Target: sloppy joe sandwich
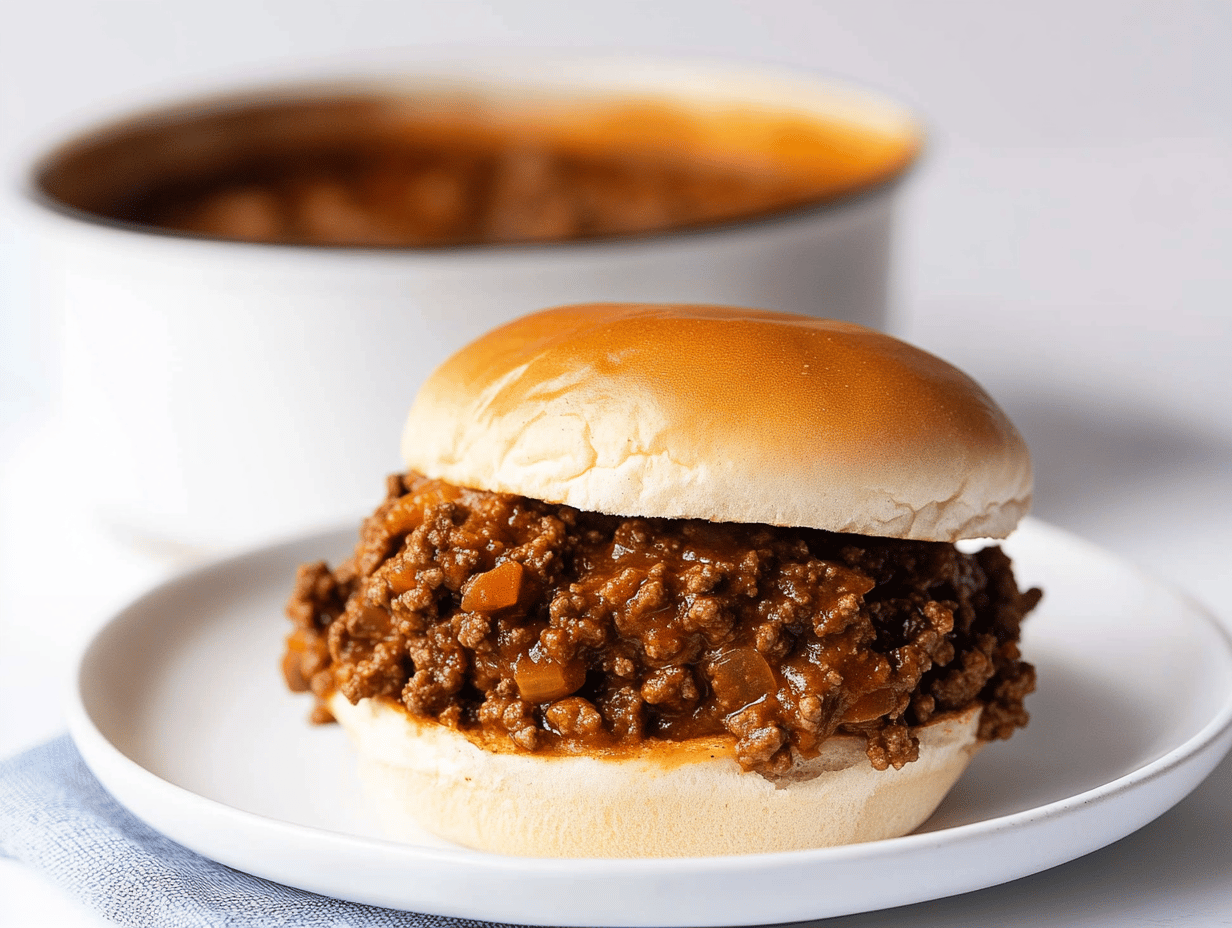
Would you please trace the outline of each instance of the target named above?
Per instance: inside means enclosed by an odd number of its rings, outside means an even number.
[[[438,367],[414,401],[402,440],[407,472],[388,478],[386,498],[364,522],[354,554],[334,570],[323,563],[302,565],[287,611],[293,622],[283,669],[290,688],[316,695],[315,720],[342,722],[358,745],[362,772],[394,830],[404,821],[466,846],[510,854],[550,856],[701,856],[810,848],[902,835],[926,820],[980,747],[1025,725],[1035,671],[1018,653],[1019,625],[1041,594],[1018,589],[1007,556],[995,545],[956,547],[955,541],[1007,536],[1028,508],[1033,478],[1027,448],[1008,418],[973,380],[935,356],[850,322],[713,306],[600,304],[557,308],[521,318],[480,338]]]

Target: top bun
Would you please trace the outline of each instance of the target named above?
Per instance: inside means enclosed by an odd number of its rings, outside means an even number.
[[[751,522],[931,541],[1007,536],[1029,507],[1032,484],[1030,454],[1015,427],[977,383],[941,359],[884,334],[851,323],[757,310],[700,305],[596,304],[554,308],[518,319],[479,338],[441,365],[422,388],[409,414],[402,445],[408,468],[461,486],[510,493],[615,515]]]

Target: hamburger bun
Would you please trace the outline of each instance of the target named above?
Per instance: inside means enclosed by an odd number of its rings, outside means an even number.
[[[358,748],[360,778],[390,837],[413,840],[422,830],[460,845],[508,855],[576,858],[697,857],[800,850],[870,841],[903,835],[919,827],[933,812],[983,743],[977,739],[979,709],[940,719],[920,729],[920,758],[900,769],[876,770],[870,765],[862,739],[846,735],[829,738],[816,758],[797,759],[790,773],[773,779],[743,771],[734,756],[731,738],[709,738],[680,742],[653,742],[629,754],[543,755],[491,750],[434,721],[419,721],[392,702],[366,699],[354,706],[341,694],[333,694],[328,705]]]
[[[977,383],[951,365],[902,341],[852,323],[752,310],[690,305],[600,304],[562,307],[523,317],[483,336],[451,357],[423,384],[405,425],[401,450],[410,469],[463,486],[517,494],[609,514],[788,525],[887,537],[940,541],[1007,536],[1030,506],[1032,475],[1029,453],[1016,428]]]
[[[402,448],[410,471],[460,487],[518,496],[616,516],[763,524],[935,542],[1009,534],[1029,506],[1033,475],[1025,443],[1005,415],[974,381],[945,362],[891,337],[850,323],[760,311],[707,306],[602,304],[560,307],[518,319],[482,337],[447,360],[419,391],[406,423]],[[809,758],[792,748],[789,769],[769,772],[737,762],[736,737],[726,733],[676,742],[648,737],[627,748],[518,750],[507,737],[414,715],[393,697],[350,698],[333,691],[326,705],[358,746],[363,777],[395,837],[423,829],[468,847],[519,856],[697,856],[784,851],[882,839],[909,833],[930,816],[984,742],[980,702],[929,717],[909,732],[920,743],[918,760],[873,768],[871,743],[858,734],[831,734]]]

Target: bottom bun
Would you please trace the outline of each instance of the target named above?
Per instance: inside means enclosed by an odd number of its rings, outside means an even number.
[[[416,720],[393,702],[363,699],[355,706],[337,692],[329,700],[330,709],[358,746],[361,777],[390,837],[410,839],[422,829],[460,845],[496,853],[540,857],[673,857],[725,855],[796,850],[884,839],[910,833],[931,815],[982,744],[977,738],[980,706],[939,719],[914,731],[920,742],[920,758],[898,770],[877,771],[869,762],[862,737],[838,736],[827,739],[818,758],[797,761],[790,773],[773,779],[742,771],[735,758],[732,739],[697,739],[686,742],[651,742],[639,750],[613,755],[535,754],[485,751],[459,732],[434,722]]]

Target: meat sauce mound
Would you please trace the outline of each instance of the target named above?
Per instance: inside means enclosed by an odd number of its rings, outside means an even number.
[[[913,726],[981,704],[980,738],[1006,738],[1027,721],[1023,697],[1034,689],[1035,672],[1018,651],[1019,624],[1041,597],[1039,590],[1018,591],[1007,555],[994,546],[969,555],[950,545],[762,525],[606,516],[517,496],[469,490],[411,473],[389,477],[387,498],[364,523],[353,555],[334,570],[323,563],[301,565],[287,611],[293,623],[282,670],[291,689],[316,694],[315,721],[331,720],[322,700],[338,690],[351,701],[380,696],[400,703],[410,714],[526,752],[609,752],[635,747],[647,738],[673,740],[731,734],[742,767],[772,776],[790,768],[792,752],[815,757],[822,741],[836,733],[861,736],[874,768],[901,767],[919,756]]]

